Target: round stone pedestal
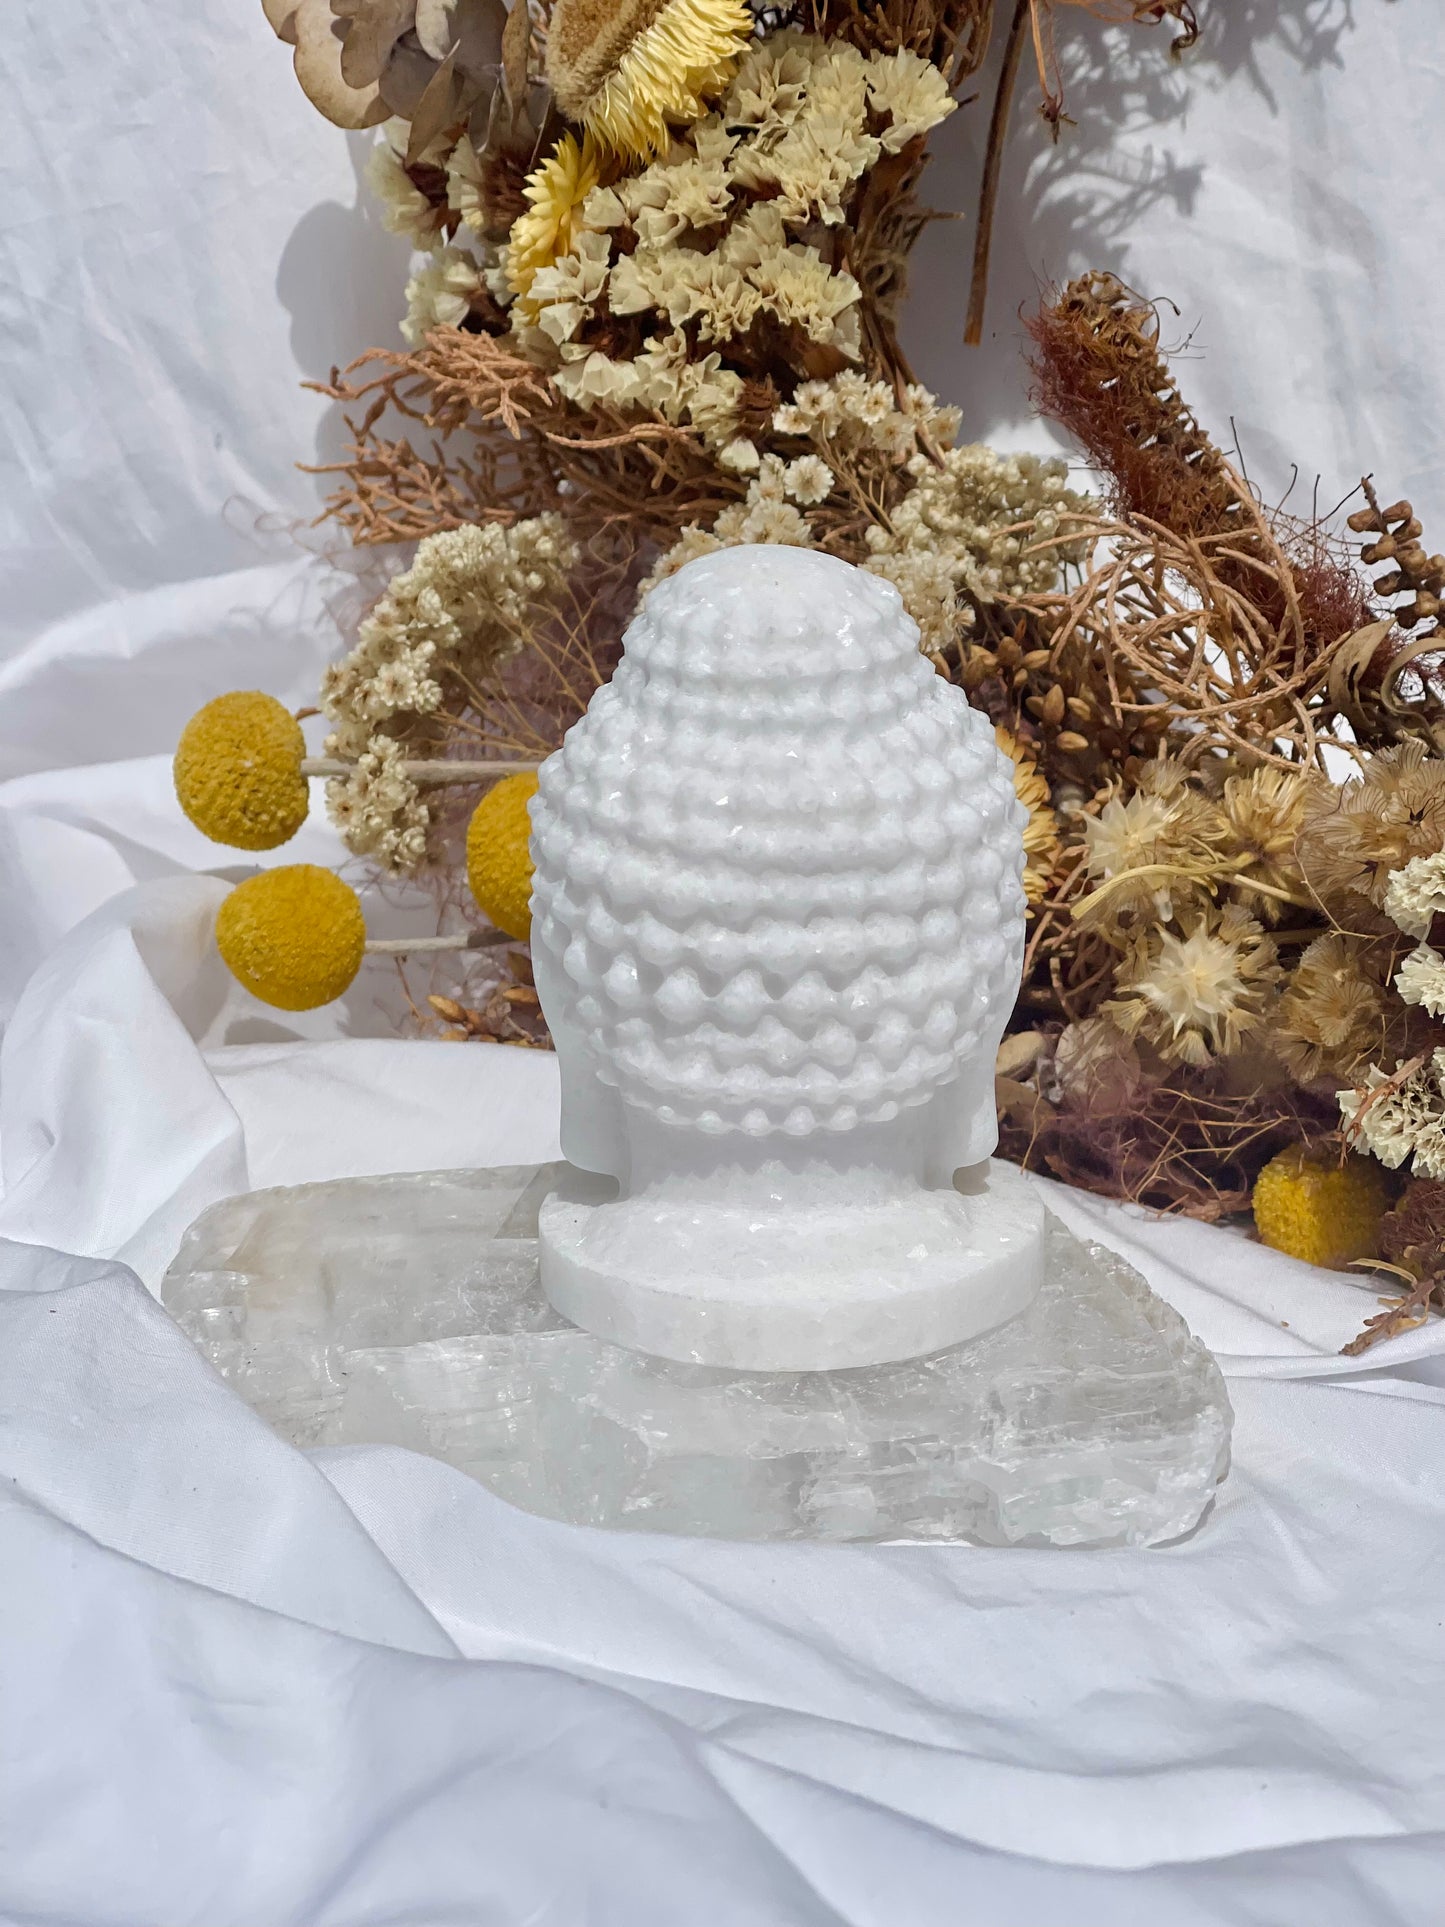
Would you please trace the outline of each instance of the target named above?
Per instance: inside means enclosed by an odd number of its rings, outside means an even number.
[[[540,1280],[545,1297],[564,1317],[610,1343],[681,1363],[763,1372],[826,1371],[874,1366],[943,1351],[1003,1323],[1029,1304],[1042,1283],[1045,1217],[1042,1204],[1017,1169],[998,1162],[981,1173],[972,1195],[899,1186],[894,1195],[857,1203],[789,1198],[783,1205],[719,1201],[691,1202],[674,1187],[609,1202],[587,1181],[564,1183],[544,1202],[539,1216]]]

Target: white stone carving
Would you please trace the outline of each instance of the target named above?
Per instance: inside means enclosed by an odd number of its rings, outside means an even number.
[[[816,552],[769,546],[730,549],[696,560],[655,590],[627,632],[622,664],[542,771],[533,813],[534,967],[562,1069],[562,1149],[575,1167],[616,1180],[618,1197],[558,1194],[541,1212],[542,1285],[556,1308],[598,1336],[674,1359],[747,1369],[827,1369],[919,1355],[958,1343],[1021,1309],[1040,1282],[1043,1215],[1026,1192],[955,1191],[954,1172],[983,1164],[996,1143],[992,1062],[1018,987],[1024,936],[1022,812],[989,723],[919,655],[917,631],[890,583]]]

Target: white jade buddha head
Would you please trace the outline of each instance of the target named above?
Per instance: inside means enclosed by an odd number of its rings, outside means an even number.
[[[918,632],[891,583],[815,551],[748,545],[700,557],[654,590],[626,633],[622,664],[543,768],[533,809],[534,955],[539,993],[561,1059],[564,1151],[575,1165],[627,1179],[634,1128],[707,1142],[723,1160],[754,1140],[797,1142],[867,1132],[911,1116],[942,1179],[993,1149],[992,1061],[1019,982],[1024,930],[1022,811],[989,722],[920,655]]]

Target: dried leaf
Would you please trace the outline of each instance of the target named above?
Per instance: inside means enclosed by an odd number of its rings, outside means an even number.
[[[1378,648],[1393,629],[1393,618],[1387,618],[1361,627],[1339,644],[1331,658],[1327,686],[1328,701],[1338,714],[1349,716],[1358,712],[1360,683]]]
[[[342,74],[342,43],[335,32],[330,0],[299,0],[293,23],[296,37],[294,63],[297,79],[308,98],[326,118],[339,127],[352,130],[370,127],[386,118],[388,110],[374,82],[363,88],[351,88]]]
[[[453,18],[458,0],[416,0],[415,13],[415,30],[422,47],[434,61],[442,62],[456,43],[457,36]]]
[[[412,25],[415,0],[331,0],[331,11],[343,26],[340,71],[347,85],[354,89],[369,88],[378,82],[389,61],[394,44]]]
[[[456,51],[454,48],[435,71],[417,105],[411,124],[406,155],[406,165],[413,166],[420,162],[434,143],[461,117],[463,81],[456,69]]]
[[[1042,1035],[1035,1030],[1005,1035],[996,1055],[995,1072],[997,1077],[1016,1078],[1022,1072],[1032,1067],[1038,1057],[1044,1042]]]
[[[295,17],[299,6],[299,0],[261,0],[266,19],[279,39],[286,43],[294,46],[296,41]]]
[[[504,41],[508,18],[506,0],[459,0],[454,22],[457,35],[458,65],[463,72],[477,79],[490,75],[500,75],[504,59]],[[522,13],[526,14],[525,0],[520,0]]]
[[[1053,1116],[1052,1107],[1030,1087],[1012,1078],[996,1076],[994,1082],[995,1101],[998,1111],[1013,1123],[1031,1129]]]
[[[505,95],[515,123],[518,107],[526,101],[528,83],[528,58],[531,22],[526,0],[513,0],[501,41],[501,50]]]
[[[413,120],[421,100],[436,71],[436,63],[407,37],[394,46],[391,58],[380,80],[380,90],[392,114],[409,122]]]

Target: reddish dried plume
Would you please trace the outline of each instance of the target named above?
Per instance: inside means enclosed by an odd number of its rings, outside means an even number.
[[[1365,584],[1319,523],[1261,511],[1247,485],[1198,422],[1183,397],[1160,347],[1158,310],[1109,274],[1093,272],[1076,279],[1043,303],[1027,324],[1036,350],[1032,359],[1035,406],[1071,434],[1110,481],[1114,509],[1125,521],[1160,525],[1183,539],[1231,537],[1235,555],[1215,550],[1211,566],[1221,582],[1254,605],[1272,629],[1284,625],[1297,605],[1307,647],[1313,654],[1363,626],[1372,617]]]

